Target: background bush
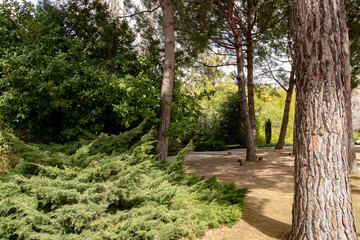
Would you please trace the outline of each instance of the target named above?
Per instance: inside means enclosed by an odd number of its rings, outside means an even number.
[[[44,142],[64,142],[76,139],[82,129],[92,132],[118,133],[136,126],[145,119],[153,125],[158,123],[161,80],[161,61],[152,61],[154,54],[160,55],[156,45],[151,52],[140,55],[134,47],[135,34],[126,22],[111,18],[106,6],[97,0],[89,1],[72,0],[60,3],[53,3],[49,1],[40,2],[36,9],[29,3],[20,4],[11,0],[5,0],[0,5],[0,40],[2,44],[0,60],[0,123],[18,132],[20,136],[25,135],[30,140]],[[196,112],[196,101],[179,90],[181,86],[178,82],[174,93],[173,124],[168,133],[174,135],[179,134],[179,128],[186,126]]]

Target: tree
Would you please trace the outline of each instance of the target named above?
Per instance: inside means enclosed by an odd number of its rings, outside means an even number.
[[[295,83],[295,75],[294,71],[295,71],[294,67],[292,65],[292,70],[291,70],[289,82],[289,86],[286,90],[286,97],[285,104],[281,129],[278,141],[275,147],[275,149],[282,149],[285,144],[285,140],[286,132],[289,120],[289,115],[291,102],[292,96],[293,91]]]
[[[349,170],[348,127],[346,82],[349,71],[349,66],[347,62],[350,56],[346,22],[346,14],[343,1],[292,0],[293,4],[295,40],[296,87],[297,91],[296,106],[296,126],[295,133],[296,139],[295,162],[295,190],[291,239],[358,239],[354,222],[349,180]]]
[[[260,47],[259,48],[262,53],[258,59],[259,63],[257,64],[261,64],[260,68],[265,68],[263,74],[269,78],[274,80],[286,93],[285,103],[280,133],[275,149],[282,149],[285,144],[286,133],[289,121],[289,117],[292,97],[294,89],[295,83],[295,68],[293,62],[293,48],[292,29],[290,32],[288,26],[286,29],[282,28],[279,30],[290,34],[280,34],[280,37],[272,33],[270,34],[271,40],[270,44],[266,44]],[[284,64],[290,64],[291,68],[290,72],[283,68]]]
[[[350,58],[352,70],[352,79],[351,84],[352,89],[356,88],[360,82],[359,78],[360,74],[360,60],[359,56],[360,48],[360,40],[359,36],[360,30],[360,20],[359,22],[360,14],[360,2],[356,0],[345,0],[345,7],[347,11],[347,24],[349,29],[350,49]]]
[[[158,160],[165,160],[167,157],[169,137],[165,135],[165,130],[169,127],[171,118],[171,106],[175,74],[175,42],[174,25],[172,5],[171,0],[160,0],[163,16],[163,24],[165,43],[165,57],[163,78],[161,92],[160,115],[160,121],[158,133],[158,142],[156,148],[156,154]]]
[[[237,74],[238,92],[240,103],[240,110],[243,122],[246,141],[246,147],[247,151],[246,156],[246,161],[252,161],[256,160],[256,145],[254,140],[250,117],[248,107],[246,96],[245,80],[244,67],[243,44],[241,37],[242,37],[240,32],[237,27],[236,20],[235,16],[233,12],[233,1],[224,4],[222,1],[216,0],[214,2],[226,20],[228,24],[233,37],[234,42],[232,46],[235,48],[237,64]],[[219,42],[220,45],[228,45],[223,43]]]
[[[237,18],[238,27],[245,39],[245,52],[247,75],[247,83],[248,103],[249,113],[255,144],[255,148],[257,149],[256,140],[257,142],[256,121],[255,114],[254,91],[254,57],[256,45],[268,31],[270,28],[272,33],[277,26],[289,15],[289,6],[285,0],[285,5],[283,7],[283,2],[278,0],[274,1],[245,0],[238,3],[233,3]]]
[[[135,38],[133,33],[125,21],[112,20],[106,6],[96,1],[87,1],[83,2],[72,0],[61,4],[56,4],[46,1],[38,5],[37,10],[24,5],[19,5],[13,2],[11,7],[6,1],[0,6],[1,10],[0,33],[3,48],[0,57],[1,80],[0,85],[0,117],[7,125],[16,130],[29,132],[44,141],[66,141],[76,138],[82,128],[92,132],[99,132],[116,133],[139,123],[145,118],[157,115],[159,93],[156,80],[149,77],[149,72],[152,65],[145,57],[139,56],[133,45]]]
[[[351,173],[356,173],[358,172],[356,155],[354,143],[353,132],[352,114],[351,107],[351,90],[359,84],[360,66],[359,54],[360,46],[359,32],[360,28],[359,18],[360,16],[360,5],[359,1],[353,0],[345,0],[345,7],[347,11],[347,23],[349,28],[350,48],[350,62],[347,64],[351,64],[351,80],[347,78],[347,92],[348,108],[349,128],[349,149],[350,155],[349,164]]]
[[[271,140],[272,130],[271,124],[271,120],[269,118],[265,123],[265,129],[266,143],[269,144]]]
[[[286,133],[289,120],[290,106],[295,83],[295,69],[293,61],[294,49],[292,18],[292,14],[287,14],[284,19],[280,22],[270,31],[266,32],[262,42],[259,44],[258,48],[259,56],[257,60],[260,68],[264,68],[264,75],[272,79],[286,92],[286,96],[281,128],[277,144],[276,143],[275,149],[282,149],[285,144]],[[284,65],[290,65],[291,69],[290,71],[284,68]],[[289,5],[285,5],[284,8],[287,9]]]

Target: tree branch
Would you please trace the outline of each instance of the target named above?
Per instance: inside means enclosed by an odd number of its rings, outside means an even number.
[[[120,16],[119,18],[131,18],[138,15],[145,13],[151,13],[155,11],[161,7],[161,5],[156,6],[154,9],[150,10],[147,10],[139,12],[137,12],[133,14],[124,16]]]
[[[235,66],[238,64],[234,63],[223,64],[217,65],[209,65],[205,63],[199,61],[195,61],[195,62],[200,64],[205,67],[215,68],[220,67],[231,66]],[[199,66],[193,66],[196,67],[201,67]]]

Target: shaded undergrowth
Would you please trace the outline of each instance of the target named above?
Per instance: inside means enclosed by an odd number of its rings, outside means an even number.
[[[183,160],[190,149],[190,145],[180,152],[172,163],[156,161],[153,152],[152,132],[141,137],[141,127],[119,135],[105,135],[95,136],[88,134],[81,140],[62,145],[54,144],[47,145],[35,144],[27,144],[12,136],[7,134],[7,142],[21,162],[9,173],[1,176],[0,193],[0,239],[147,239],[175,239],[183,236],[192,237],[203,234],[209,228],[213,228],[223,224],[231,224],[241,216],[246,189],[237,189],[234,184],[221,185],[215,178],[206,179],[187,174],[183,165]]]

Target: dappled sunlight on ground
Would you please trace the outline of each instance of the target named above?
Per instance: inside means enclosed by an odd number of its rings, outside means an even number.
[[[191,153],[187,158],[185,164],[188,168],[187,172],[201,176],[210,177],[216,175],[221,182],[225,183],[234,182],[239,187],[248,187],[250,191],[245,199],[245,206],[243,218],[237,222],[232,228],[224,227],[208,231],[202,240],[242,240],[281,239],[285,239],[291,231],[293,192],[293,175],[294,157],[290,154],[292,150],[288,148],[283,150],[261,149],[257,155],[263,157],[263,161],[246,162],[246,166],[240,166],[237,160],[240,159],[245,160],[245,149],[229,150],[230,154],[226,151],[220,152],[215,152]],[[359,232],[360,224],[360,183],[360,174],[351,176],[351,185],[355,218]],[[358,164],[360,167],[360,153],[357,153]]]

